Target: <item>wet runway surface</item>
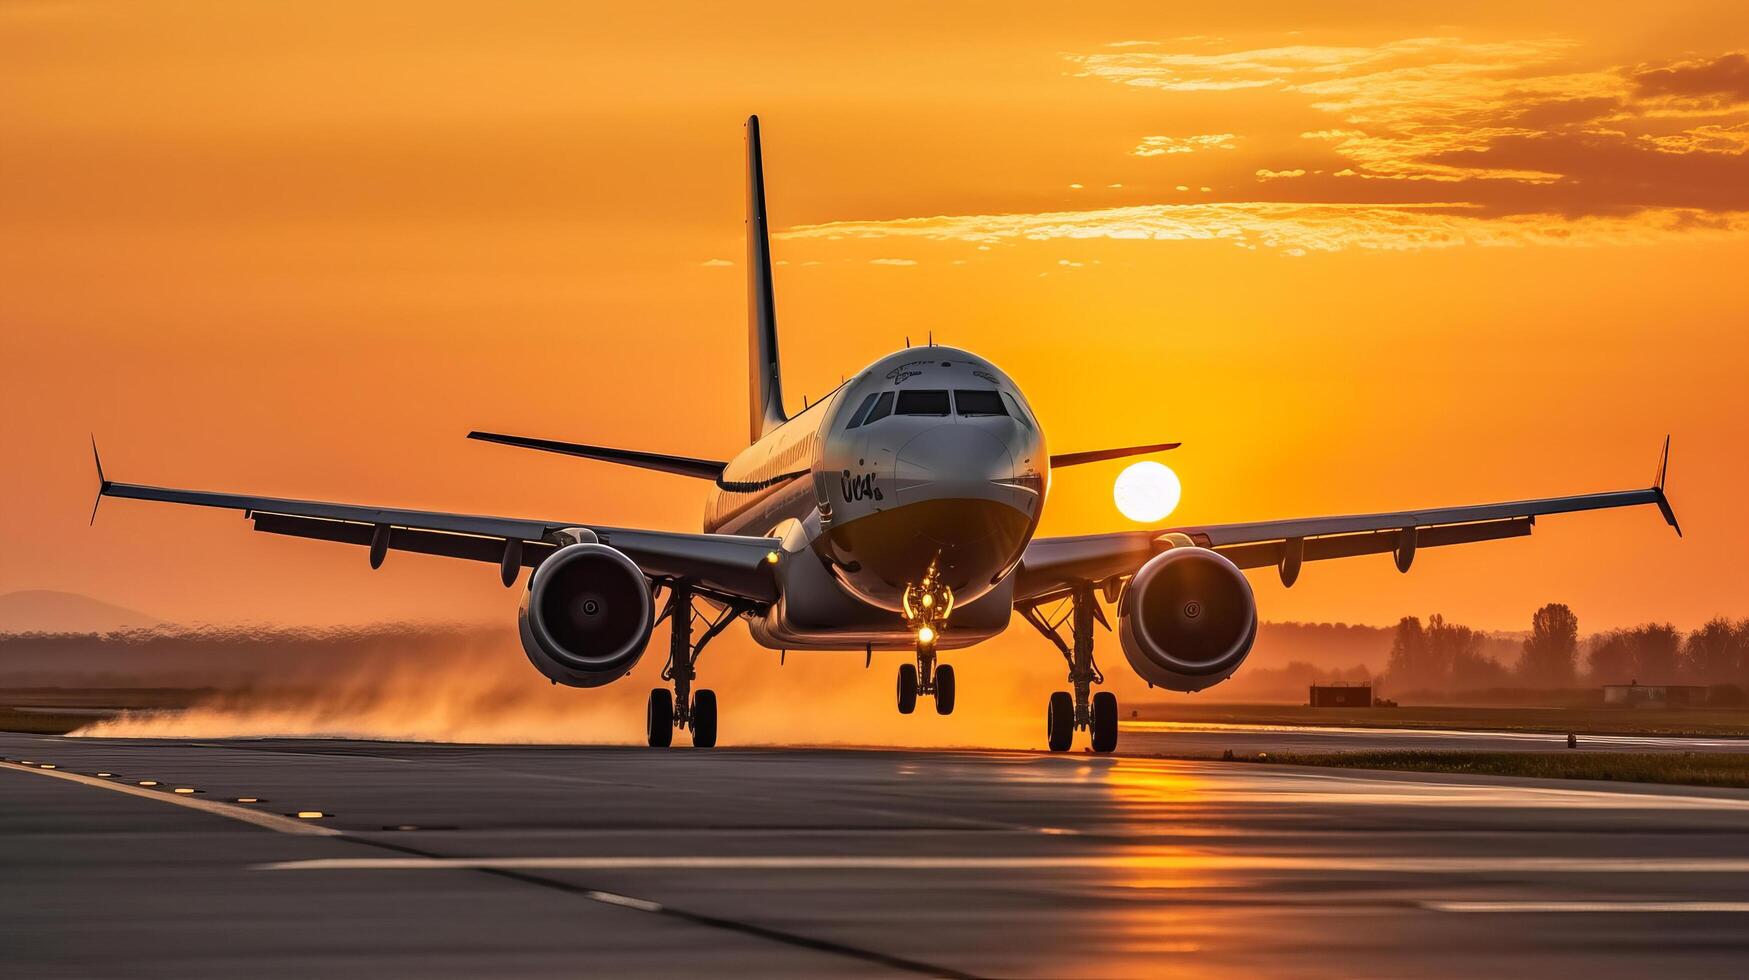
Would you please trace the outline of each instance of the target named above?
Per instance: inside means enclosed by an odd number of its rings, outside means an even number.
[[[1742,975],[1749,966],[1749,792],[1383,773],[1047,753],[469,746],[305,740],[167,742],[0,735],[0,973],[29,977],[757,975],[1142,976],[1463,976],[1581,971],[1586,977]]]
[[[1238,756],[1254,756],[1258,753],[1311,753],[1408,750],[1423,751],[1526,752],[1567,751],[1567,735],[1559,733],[1278,725],[1214,725],[1202,723],[1127,721],[1122,724],[1120,748],[1126,754],[1217,757],[1230,748]],[[1676,752],[1749,753],[1749,739],[1738,737],[1689,737],[1641,735],[1579,735],[1576,750],[1598,752]]]

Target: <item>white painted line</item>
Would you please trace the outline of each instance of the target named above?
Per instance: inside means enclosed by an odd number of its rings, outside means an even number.
[[[176,795],[106,779],[58,770],[45,770],[12,763],[0,763],[5,768],[68,781],[209,813],[283,833],[313,836],[342,836],[342,831],[308,822],[188,795]]]
[[[1749,913],[1749,902],[1670,901],[1666,902],[1632,901],[1605,902],[1565,901],[1452,901],[1448,902],[1423,902],[1423,907],[1433,911],[1466,913]]]
[[[608,892],[598,891],[588,891],[587,896],[593,900],[607,904],[629,908],[647,912],[660,912],[663,908],[659,903],[643,900]]]
[[[1182,852],[1037,856],[1039,857],[774,855],[763,856],[588,856],[439,858],[415,857],[379,858],[330,858],[255,864],[257,870],[423,870],[446,869],[552,870],[1048,870],[1061,869],[1343,871],[1426,874],[1489,874],[1507,872],[1600,873],[1749,873],[1749,858],[1690,858],[1686,859],[1515,857],[1436,858],[1351,856],[1231,855]]]

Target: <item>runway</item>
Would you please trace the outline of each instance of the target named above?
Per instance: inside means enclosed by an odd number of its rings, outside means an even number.
[[[479,746],[281,739],[190,742],[0,736],[0,943],[7,975],[39,977],[755,975],[1128,976],[1522,976],[1574,970],[1588,977],[1741,975],[1749,952],[1749,792],[1566,782],[1559,783],[1048,753]]]
[[[1127,721],[1122,724],[1120,750],[1128,754],[1219,758],[1227,749],[1244,758],[1262,753],[1312,753],[1409,750],[1422,751],[1518,752],[1568,751],[1565,733],[1281,725],[1268,725]],[[1587,735],[1578,736],[1576,747],[1579,751],[1749,753],[1749,738],[1721,736]]]

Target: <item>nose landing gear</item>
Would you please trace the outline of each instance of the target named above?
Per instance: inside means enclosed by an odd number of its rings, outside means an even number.
[[[721,605],[704,599],[709,612],[701,613],[694,609],[694,592],[686,581],[669,582],[670,596],[660,617],[671,619],[670,655],[660,677],[672,683],[672,691],[660,688],[651,690],[647,711],[647,743],[654,748],[671,746],[675,730],[690,729],[693,747],[713,748],[717,740],[717,700],[715,692],[709,689],[691,690],[697,675],[696,663],[705,646],[745,609],[735,605]],[[705,624],[704,633],[695,644],[691,638],[695,618]]]
[[[938,578],[936,561],[932,561],[920,582],[908,586],[902,595],[902,606],[908,626],[916,635],[916,663],[900,665],[897,686],[898,710],[903,714],[913,714],[918,695],[933,696],[938,714],[952,714],[956,693],[955,677],[952,666],[936,664],[936,641],[947,625],[954,601],[952,590]]]
[[[1097,604],[1092,583],[1078,583],[1068,597],[1069,609],[1053,619],[1034,605],[1024,607],[1021,611],[1024,618],[1057,646],[1065,657],[1072,692],[1052,692],[1047,707],[1047,745],[1052,752],[1068,751],[1076,730],[1089,730],[1092,750],[1099,754],[1115,751],[1118,734],[1118,704],[1114,693],[1102,691],[1092,694],[1091,687],[1105,681],[1093,657],[1093,628],[1096,621],[1110,628]],[[1059,633],[1066,622],[1070,627],[1070,640],[1066,642]]]
[[[948,715],[953,712],[956,694],[955,674],[951,665],[936,665],[933,644],[926,649],[920,642],[917,653],[917,664],[901,664],[898,671],[897,692],[898,711],[902,714],[913,714],[919,696],[933,696],[937,714]]]

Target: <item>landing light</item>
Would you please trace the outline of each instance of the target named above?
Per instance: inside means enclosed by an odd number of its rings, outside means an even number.
[[[926,645],[933,642],[936,636],[935,632],[930,626],[923,626],[918,631],[917,636],[919,642]]]
[[[775,564],[778,563],[780,557],[778,551],[769,551],[765,557],[766,561],[771,564]]]
[[[294,815],[300,819],[322,819],[327,815],[321,811],[305,810],[307,811],[299,811]]]

